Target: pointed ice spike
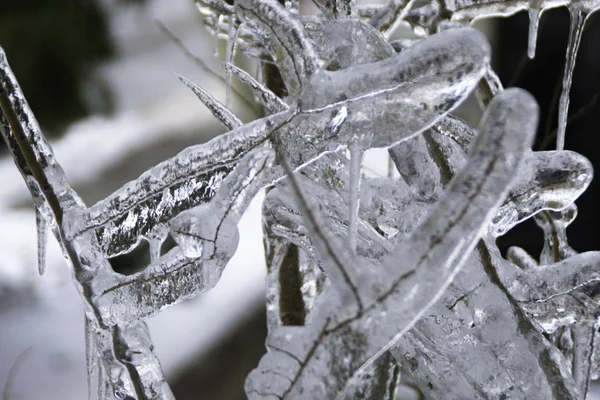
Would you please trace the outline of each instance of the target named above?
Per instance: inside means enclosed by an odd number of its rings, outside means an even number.
[[[349,198],[349,222],[348,241],[350,250],[354,253],[356,253],[358,222],[358,215],[360,203],[360,185],[362,166],[362,161],[364,149],[358,144],[352,144],[350,147],[350,160],[351,158],[350,171]]]
[[[48,223],[40,210],[36,206],[35,210],[37,230],[37,239],[38,243],[37,247],[38,261],[38,270],[41,277],[45,271],[46,255],[46,248],[48,227]]]
[[[556,147],[558,151],[564,149],[566,128],[570,98],[569,99],[573,73],[575,67],[576,59],[585,23],[589,14],[587,10],[582,6],[576,3],[572,3],[568,6],[571,18],[570,27],[570,31],[567,49],[565,67],[563,75],[562,87],[562,91],[559,102],[559,116]]]
[[[528,56],[531,60],[535,57],[536,45],[540,18],[542,13],[542,9],[532,5],[529,9],[529,18],[530,22],[529,26],[528,47]]]
[[[223,66],[226,71],[231,74],[236,76],[240,81],[248,86],[257,100],[266,110],[268,114],[272,114],[289,109],[289,106],[270,90],[255,79],[245,71],[230,63],[224,63]]]
[[[219,55],[219,35],[218,35],[221,16],[221,14],[215,14],[213,17],[214,26],[215,26],[214,43],[213,52],[213,56],[218,57]]]
[[[235,129],[243,125],[242,121],[237,118],[234,114],[205,90],[190,80],[180,75],[175,73],[179,80],[192,90],[196,95],[211,112],[221,123],[224,126],[229,130]]]

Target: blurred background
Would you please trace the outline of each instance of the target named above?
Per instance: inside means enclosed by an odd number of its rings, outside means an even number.
[[[225,102],[225,86],[204,70],[156,26],[159,19],[192,53],[219,72],[224,47],[206,33],[192,0],[0,0],[0,41],[30,103],[71,182],[88,206],[96,203],[150,167],[193,144],[204,142],[225,130],[171,71],[185,75]],[[50,237],[47,271],[43,277],[37,277],[35,219],[26,185],[0,143],[0,359],[0,385],[6,399],[82,399],[87,397],[82,306],[58,247]],[[260,211],[262,196],[258,196],[242,220],[240,246],[216,288],[204,295],[168,309],[148,321],[157,353],[177,399],[243,399],[244,376],[256,365],[263,352],[266,333],[263,295],[265,271],[261,234]],[[569,21],[568,11],[563,8],[546,12],[541,21],[535,61],[526,57],[528,18],[524,12],[510,18],[490,20],[476,24],[489,35],[493,47],[493,64],[505,86],[520,86],[534,93],[543,111],[535,149],[553,148]],[[600,21],[592,15],[584,34],[574,75],[566,147],[586,155],[595,166],[600,165],[596,127],[599,114],[600,68]],[[578,201],[579,217],[569,229],[570,244],[578,251],[598,249],[598,179]],[[541,231],[533,222],[524,223],[497,241],[503,250],[516,243],[537,256],[543,245]],[[257,117],[259,112],[233,99],[229,105],[242,120],[249,121]],[[475,101],[460,112],[477,120]],[[221,46],[221,57],[215,57],[215,48]],[[365,162],[377,168],[368,157]]]

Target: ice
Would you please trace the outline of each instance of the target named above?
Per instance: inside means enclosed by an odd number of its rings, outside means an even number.
[[[360,203],[359,199],[362,163],[362,158],[363,150],[358,145],[350,146],[350,156],[351,160],[350,171],[349,198],[349,222],[348,245],[350,251],[354,253],[356,251],[358,222],[358,214]]]
[[[288,167],[289,176],[316,250],[333,285],[322,294],[319,304],[307,322],[304,331],[297,328],[280,328],[271,331],[267,342],[269,352],[248,379],[245,387],[250,398],[295,396],[301,391],[320,398],[336,397],[354,374],[365,369],[370,362],[397,341],[439,297],[443,288],[447,287],[482,233],[482,227],[491,217],[489,210],[498,206],[511,181],[512,171],[517,170],[535,133],[536,121],[531,121],[530,116],[537,114],[537,105],[530,95],[513,88],[498,95],[488,108],[481,133],[474,143],[467,166],[450,184],[442,199],[414,232],[382,261],[382,267],[372,271],[348,257],[339,241],[317,222],[321,220],[309,206]],[[482,176],[479,171],[492,159],[497,160],[491,172]],[[491,149],[507,156],[498,159]],[[347,354],[339,359],[334,359],[332,354]],[[374,278],[357,280],[363,274]],[[403,260],[403,266],[397,266],[397,260]],[[473,191],[487,195],[473,196]]]
[[[565,4],[559,0],[540,3],[459,0],[427,4],[390,0],[386,5],[358,10],[352,1],[318,1],[322,15],[299,15],[295,1],[239,0],[232,5],[220,0],[196,1],[215,40],[226,39],[226,104],[233,75],[248,85],[267,116],[246,125],[206,91],[186,78],[180,77],[229,131],[205,144],[194,146],[154,167],[88,209],[71,190],[0,52],[0,129],[35,200],[42,255],[45,228],[51,228],[63,248],[85,307],[89,387],[97,380],[99,398],[172,398],[143,319],[214,288],[237,248],[239,219],[256,193],[268,186],[263,210],[269,273],[267,281],[268,352],[245,383],[249,398],[327,398],[394,397],[401,372],[431,398],[484,398],[573,399],[586,392],[589,378],[597,375],[596,319],[599,252],[576,253],[567,243],[566,226],[576,217],[575,200],[589,185],[593,171],[588,159],[570,151],[534,152],[529,149],[537,124],[538,106],[530,95],[519,89],[504,90],[490,64],[490,47],[483,35],[465,26],[480,18],[530,11],[532,33],[536,33],[540,13]],[[539,262],[521,249],[512,247],[504,260],[493,240],[532,215],[544,230],[545,246]],[[238,45],[243,53],[279,69],[284,86],[271,92],[260,69],[258,79],[232,64]],[[368,176],[361,171],[364,152],[373,148],[387,149],[401,178]],[[150,264],[130,275],[115,272],[108,260],[133,250],[142,240],[150,244]],[[573,20],[565,79],[571,74],[583,25],[592,5],[569,4]],[[451,114],[475,89],[485,115],[477,130]],[[419,37],[394,47],[387,41],[405,19]],[[161,245],[170,234],[178,245],[161,255]],[[529,49],[532,56],[536,37],[531,34]]]
[[[268,114],[274,114],[289,109],[289,106],[285,103],[271,91],[251,76],[251,75],[232,64],[228,63],[224,63],[224,69],[231,74],[236,76],[240,81],[248,86],[252,91],[256,100],[265,108]]]
[[[574,221],[577,216],[577,208],[574,203],[559,211],[549,211],[541,212],[535,215],[535,222],[541,227],[544,232],[544,246],[540,258],[540,265],[549,265],[566,259],[577,254],[575,250],[568,245],[567,236],[567,227]]]
[[[236,21],[233,17],[229,20],[229,24],[227,40],[226,54],[225,58],[227,63],[233,64],[236,54],[237,46],[238,28],[236,25]],[[231,73],[227,70],[225,70],[226,99],[226,106],[229,106],[230,99],[231,93],[231,86],[232,78]]]
[[[535,6],[530,6],[529,13],[529,18],[530,22],[529,26],[528,47],[528,57],[532,60],[535,56],[536,44],[540,18],[543,10]]]
[[[586,190],[593,177],[593,168],[589,160],[577,153],[569,151],[553,151],[551,152],[532,152],[519,173],[508,197],[492,221],[491,231],[493,235],[498,236],[502,235],[520,222],[543,210],[559,211],[566,208]],[[535,195],[530,194],[535,190]]]
[[[263,45],[268,49],[273,59],[277,63],[289,95],[295,95],[300,89],[302,84],[321,67],[321,63],[316,54],[312,44],[305,35],[301,24],[288,9],[275,0],[241,0],[236,2],[235,6],[240,16],[253,30],[257,30],[264,39]]]
[[[210,259],[214,257],[213,253],[219,244],[223,246],[232,247],[230,243],[237,235],[237,224],[247,206],[259,189],[265,184],[264,178],[267,169],[273,165],[274,156],[271,150],[265,149],[260,149],[246,155],[239,163],[231,174],[224,180],[216,194],[209,203],[180,213],[171,223],[171,234],[179,245],[186,257]]]
[[[40,276],[44,274],[45,270],[46,246],[47,241],[48,225],[46,220],[38,208],[36,208],[36,218],[37,232],[38,248],[37,246],[38,254],[38,271]]]
[[[382,32],[389,39],[398,25],[414,2],[413,0],[388,0],[388,2],[371,17],[369,21],[370,24]]]
[[[179,80],[194,92],[194,93],[219,121],[225,127],[229,130],[232,130],[238,128],[244,124],[228,109],[205,90],[190,80],[182,76],[178,75]]]
[[[566,127],[567,122],[569,105],[569,94],[572,82],[573,73],[575,66],[577,54],[584,28],[589,12],[586,7],[573,3],[568,7],[571,19],[570,24],[570,30],[567,48],[565,67],[563,74],[562,89],[561,95],[559,100],[557,140],[556,145],[557,150],[564,150]]]

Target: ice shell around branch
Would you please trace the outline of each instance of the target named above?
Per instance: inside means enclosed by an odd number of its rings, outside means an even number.
[[[375,285],[376,293],[362,297],[374,283],[350,279],[353,285],[339,281],[336,285],[347,285],[349,292],[355,294],[356,302],[349,304],[330,292],[327,301],[322,300],[307,326],[301,329],[277,329],[269,334],[268,344],[269,352],[246,381],[246,392],[250,398],[292,398],[307,394],[314,398],[334,398],[339,395],[350,378],[370,361],[385,350],[414,324],[426,309],[433,304],[453,278],[482,233],[486,224],[508,190],[513,175],[520,165],[533,138],[538,122],[530,117],[538,114],[538,107],[532,96],[518,89],[510,89],[498,95],[490,105],[484,118],[482,132],[474,142],[467,165],[453,180],[443,198],[418,229],[384,261],[379,285]],[[354,263],[341,253],[343,246],[316,223],[317,218],[308,225],[312,240],[322,242],[323,246],[315,246],[323,260],[331,260],[331,254],[348,263]],[[331,271],[340,270],[346,273],[359,270],[360,266],[337,264]],[[334,354],[346,354],[337,360]],[[296,187],[296,194],[301,197],[300,189]],[[397,260],[402,260],[402,266],[397,266]]]

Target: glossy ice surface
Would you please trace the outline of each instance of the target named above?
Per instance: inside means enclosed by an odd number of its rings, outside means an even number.
[[[44,271],[46,232],[50,229],[62,247],[85,306],[89,382],[100,399],[172,399],[143,319],[214,287],[237,248],[239,220],[258,190],[269,188],[264,205],[265,242],[269,272],[266,289],[269,331],[266,354],[246,381],[247,397],[281,399],[394,399],[403,374],[427,397],[451,399],[585,399],[589,380],[598,377],[596,282],[600,279],[600,252],[577,254],[567,244],[566,227],[578,213],[573,203],[592,180],[592,166],[583,156],[563,149],[570,80],[584,21],[598,6],[592,2],[461,1],[429,4],[413,9],[413,2],[393,0],[381,7],[358,7],[351,0],[316,1],[322,15],[301,16],[297,3],[272,0],[236,0],[233,5],[219,0],[197,1],[205,23],[217,38],[227,39],[225,78],[228,88],[233,78],[247,85],[267,116],[246,124],[199,85],[184,77],[179,78],[229,131],[207,143],[194,146],[152,168],[99,203],[87,208],[71,188],[31,112],[4,55],[0,51],[0,130],[32,194],[37,212],[40,274]],[[536,26],[543,10],[566,5],[572,13],[573,27],[568,51],[557,151],[532,152],[539,110],[535,99],[522,89],[503,89],[490,65],[490,47],[484,35],[467,26],[476,19],[529,10],[532,20],[530,55],[534,55]],[[520,248],[512,248],[504,259],[493,239],[532,216],[544,231],[546,245],[539,261]],[[232,65],[237,50],[276,66],[281,79],[280,97],[270,90],[267,81]],[[127,276],[114,272],[107,260],[133,250],[144,239],[150,244],[150,264],[142,271]],[[365,150],[384,147],[400,177],[364,177],[361,164]],[[450,114],[474,91],[485,111],[477,129]],[[388,40],[403,20],[424,38],[392,45]],[[159,249],[169,234],[178,245],[163,255]]]

